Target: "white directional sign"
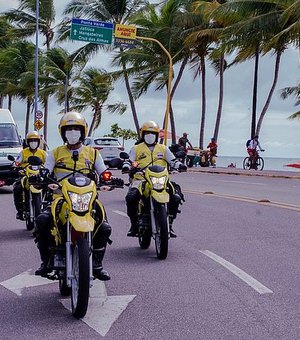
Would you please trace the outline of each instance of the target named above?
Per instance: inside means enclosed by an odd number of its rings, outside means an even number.
[[[34,287],[44,285],[55,282],[53,281],[49,281],[48,279],[33,275],[32,269],[30,269],[18,275],[0,283],[2,286],[8,289],[14,293],[19,296],[22,296],[22,293],[25,288]]]
[[[90,291],[90,298],[87,313],[82,321],[99,333],[101,336],[105,336],[113,324],[127,307],[130,302],[134,299],[136,295],[107,296],[106,288],[104,282],[95,279],[93,286]],[[54,282],[58,285],[58,281],[53,281],[34,275],[32,270],[30,268],[29,270],[0,283],[4,287],[8,289],[19,296],[22,296],[22,293],[25,288],[36,287],[41,285],[50,284]],[[59,300],[65,308],[71,310],[71,302],[69,297],[67,298]]]

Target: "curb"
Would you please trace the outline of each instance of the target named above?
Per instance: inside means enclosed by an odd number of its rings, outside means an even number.
[[[300,179],[300,172],[282,171],[277,171],[265,170],[259,171],[253,170],[249,170],[226,168],[204,168],[198,167],[196,168],[188,168],[187,172],[199,173],[206,174],[204,173],[215,174],[221,174],[243,176],[248,176],[267,177],[274,178],[295,179]]]

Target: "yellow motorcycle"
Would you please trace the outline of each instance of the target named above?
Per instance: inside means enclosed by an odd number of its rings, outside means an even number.
[[[63,168],[71,172],[58,180],[53,179],[49,174],[47,169],[41,169],[39,182],[46,184],[50,190],[54,191],[51,207],[54,223],[51,233],[55,240],[55,246],[51,248],[51,254],[48,266],[53,272],[46,277],[54,280],[59,279],[59,287],[61,295],[66,296],[71,295],[71,304],[73,317],[82,318],[86,313],[88,307],[89,295],[89,291],[93,284],[93,276],[92,255],[93,251],[92,240],[92,235],[95,225],[95,217],[101,218],[98,213],[96,217],[96,203],[99,206],[102,213],[102,220],[97,222],[101,224],[105,216],[103,205],[97,198],[97,188],[98,176],[94,170],[87,168],[77,170],[64,167]],[[54,194],[58,190],[62,192],[58,195]]]
[[[173,185],[169,178],[169,169],[165,167],[157,165],[147,165],[146,167],[140,168],[138,162],[131,162],[130,178],[134,179],[135,178],[141,179],[142,181],[138,188],[141,198],[139,202],[138,213],[139,219],[141,223],[139,227],[138,234],[139,244],[142,249],[148,249],[151,243],[151,238],[154,238],[156,253],[158,259],[166,259],[168,254],[168,250],[170,234],[170,226],[172,222],[172,218],[168,212],[168,205],[170,197],[169,190],[174,190]],[[120,152],[120,158],[128,160],[129,156],[126,152]],[[182,152],[178,152],[177,158],[181,158],[183,156]]]
[[[40,158],[35,156],[30,156],[28,160],[29,164],[24,169],[17,171],[21,177],[21,184],[23,188],[23,213],[26,224],[26,230],[32,230],[36,228],[36,217],[40,214],[42,201],[43,191],[41,186],[34,184],[30,184],[30,178],[39,174],[39,170],[41,166],[42,162]],[[8,159],[11,161],[15,162],[15,158],[9,154]]]

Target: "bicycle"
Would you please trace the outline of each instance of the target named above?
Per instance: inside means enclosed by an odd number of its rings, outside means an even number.
[[[245,157],[243,161],[243,169],[248,170],[252,169],[257,170],[263,170],[264,166],[264,160],[257,152],[256,163],[253,158],[254,157],[249,156]]]

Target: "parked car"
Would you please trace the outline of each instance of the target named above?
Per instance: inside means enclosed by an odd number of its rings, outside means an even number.
[[[17,173],[12,171],[12,162],[7,159],[8,155],[11,155],[15,157],[21,152],[22,148],[22,142],[18,133],[16,124],[13,117],[11,113],[8,109],[0,109],[0,187],[7,185],[11,185],[18,178]]]
[[[109,164],[107,163],[114,158],[118,158],[119,157],[119,153],[124,150],[124,148],[121,144],[117,138],[111,137],[86,137],[83,144],[86,145],[90,146],[98,150],[99,150],[100,153],[103,159],[105,164]]]

